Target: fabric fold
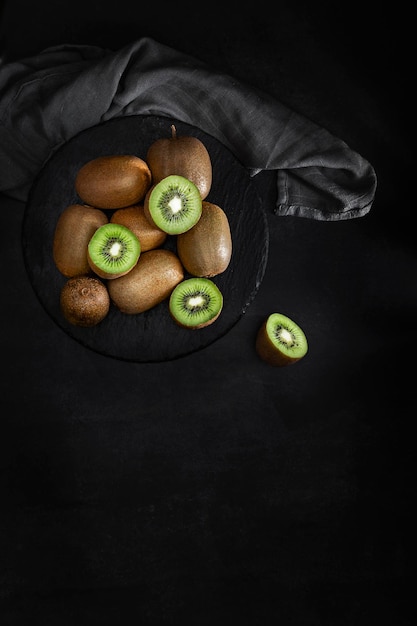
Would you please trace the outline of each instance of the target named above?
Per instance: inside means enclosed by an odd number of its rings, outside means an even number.
[[[363,216],[370,210],[374,199],[377,183],[375,170],[367,160],[325,129],[291,110],[277,100],[194,58],[149,38],[144,37],[116,51],[90,46],[65,45],[49,48],[34,56],[0,66],[0,192],[26,202],[33,181],[42,167],[58,148],[82,130],[113,118],[134,115],[163,115],[193,125],[216,138],[231,150],[252,176],[263,170],[274,170],[277,176],[277,202],[274,212],[278,215],[293,215],[321,220],[337,220]]]

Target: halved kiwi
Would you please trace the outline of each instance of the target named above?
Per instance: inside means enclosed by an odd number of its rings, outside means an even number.
[[[306,336],[301,327],[287,316],[280,313],[271,313],[264,321],[257,334],[255,346],[258,354],[264,361],[273,366],[283,366],[295,363],[305,356],[308,350],[308,344]]]
[[[175,175],[169,175],[150,188],[145,197],[144,204],[144,208],[146,217],[159,228],[168,234],[175,235],[185,232],[190,229],[197,223],[201,216],[202,210],[202,199],[199,191],[196,185],[191,181],[183,176]]]
[[[113,279],[128,273],[136,264],[139,258],[141,251],[140,242],[134,233],[129,229],[123,225],[109,222],[98,228],[90,239],[87,252],[88,260],[91,268],[100,278]]]
[[[205,327],[213,323],[220,315],[223,305],[223,295],[215,283],[207,278],[193,277],[184,280],[177,285],[173,290],[170,296],[169,305],[169,311],[174,320],[181,326],[192,329],[197,329]]]

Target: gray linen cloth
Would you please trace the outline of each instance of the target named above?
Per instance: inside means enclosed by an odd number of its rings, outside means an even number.
[[[248,170],[252,177],[263,170],[276,170],[278,195],[274,212],[278,215],[292,215],[323,220],[339,220],[363,216],[370,210],[375,196],[377,181],[375,171],[371,164],[343,141],[268,95],[238,81],[231,76],[211,69],[207,64],[145,36],[116,51],[112,51],[89,45],[65,45],[48,48],[35,56],[4,64],[0,68],[0,192],[22,201],[26,201],[32,184],[40,169],[59,147],[80,131],[116,117],[147,114],[171,117],[199,128],[224,144]]]

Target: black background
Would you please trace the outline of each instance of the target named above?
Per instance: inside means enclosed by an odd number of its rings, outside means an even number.
[[[414,205],[409,84],[409,16],[392,10],[378,14],[365,11],[365,5],[291,2],[264,4],[208,6],[191,2],[157,3],[80,1],[49,2],[7,1],[1,18],[1,40],[5,60],[18,59],[59,43],[87,43],[115,49],[145,34],[192,55],[270,94],[345,140],[375,166],[379,182],[372,212],[356,220],[329,223],[273,215],[274,183],[266,172],[255,177],[269,214],[270,250],[264,279],[255,301],[231,332],[204,350],[170,363],[130,364],[93,353],[63,333],[40,305],[25,272],[21,243],[24,204],[2,197],[0,203],[2,223],[1,354],[1,414],[0,621],[4,626],[33,624],[71,626],[137,623],[145,625],[222,624],[314,626],[411,625],[407,584],[411,573],[411,513],[414,442],[417,260],[413,223]],[[254,336],[265,315],[278,310],[299,321],[309,340],[309,354],[294,366],[277,370],[261,362],[254,351]]]

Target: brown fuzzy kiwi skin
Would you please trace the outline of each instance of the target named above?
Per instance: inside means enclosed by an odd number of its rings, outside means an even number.
[[[232,255],[232,239],[229,221],[226,214],[220,206],[204,200],[202,206],[202,214],[197,224],[187,231],[177,236],[177,253],[184,267],[190,274],[200,277],[213,277],[225,271],[230,263]]]
[[[76,192],[83,202],[100,209],[116,209],[126,207],[141,202],[152,182],[151,172],[146,161],[135,155],[103,155],[86,162],[78,171],[75,178],[75,188]]]
[[[292,357],[281,352],[277,348],[269,337],[267,331],[267,324],[268,318],[264,320],[257,333],[255,344],[255,348],[258,355],[264,362],[273,367],[283,367],[294,364],[304,357]]]
[[[78,204],[73,204],[66,207],[59,217],[55,229],[53,243],[53,259],[57,268],[64,276],[69,277],[78,275],[91,273],[91,269],[87,257],[87,249],[88,243],[95,231],[101,226],[108,222],[108,217],[102,210],[89,206]]]
[[[177,284],[184,279],[184,271],[182,265],[176,254],[168,249],[158,248],[142,253],[136,266],[127,274],[108,283],[108,288],[111,300],[120,311],[127,314],[137,314],[142,313],[152,308],[167,298]]]
[[[171,125],[171,137],[163,137],[156,140],[149,146],[146,157],[147,162],[152,174],[152,180],[154,184],[171,174],[181,175],[194,183],[200,191],[200,195],[204,200],[208,195],[212,185],[212,165],[210,156],[205,144],[196,137],[189,135],[177,136],[175,125]]]
[[[163,245],[167,237],[167,233],[159,229],[156,225],[152,224],[145,214],[143,205],[132,205],[132,206],[116,210],[110,218],[110,222],[121,224],[127,227],[136,235],[140,242],[142,252],[156,248],[158,248]]]
[[[149,223],[152,227],[158,228],[153,219],[149,209],[149,202],[150,196],[152,192],[156,185],[157,184],[152,184],[145,195],[143,206],[144,206],[144,214]]]
[[[84,327],[91,327],[96,325],[102,321],[108,313],[110,308],[110,297],[106,285],[98,278],[88,275],[70,277],[62,287],[60,295],[60,308],[66,320],[74,325]]]

